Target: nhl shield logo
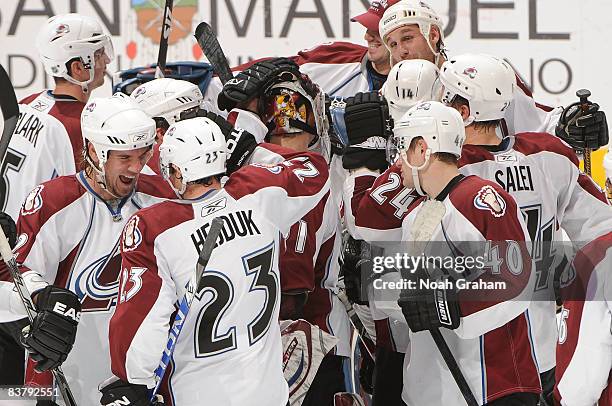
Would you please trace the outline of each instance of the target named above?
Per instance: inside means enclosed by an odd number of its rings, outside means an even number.
[[[161,29],[168,30],[171,24],[172,29],[169,31],[168,44],[172,45],[184,38],[188,37],[192,31],[192,22],[198,7],[198,0],[175,0],[170,21],[163,22],[164,14],[165,0],[131,0],[132,9],[136,12],[137,19],[136,23],[138,31],[145,37],[149,38],[155,44],[159,44],[160,40]]]
[[[482,210],[486,210],[490,212],[497,218],[501,217],[505,214],[506,206],[506,202],[492,186],[486,185],[481,188],[474,199],[474,203],[475,207]]]

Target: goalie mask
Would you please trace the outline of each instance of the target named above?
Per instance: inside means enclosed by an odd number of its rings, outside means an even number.
[[[426,195],[420,185],[418,172],[428,165],[431,154],[441,152],[454,154],[458,159],[461,155],[461,150],[465,140],[465,130],[461,116],[458,111],[439,102],[420,102],[405,113],[399,121],[395,123],[393,131],[394,135],[389,140],[387,146],[387,155],[389,162],[394,163],[400,158],[411,169],[415,190],[422,195]],[[407,152],[413,139],[421,136],[427,144],[427,149],[425,153],[425,160],[421,166],[414,166],[408,161]]]
[[[304,74],[300,79],[291,74],[291,78],[272,85],[265,90],[260,102],[259,110],[262,114],[263,120],[269,130],[267,135],[288,136],[304,132],[311,134],[313,138],[308,148],[323,155],[329,162],[330,156],[330,144],[328,132],[329,126],[325,112],[325,100],[324,95],[317,86]]]

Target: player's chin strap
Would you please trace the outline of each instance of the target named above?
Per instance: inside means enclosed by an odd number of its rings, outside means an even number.
[[[423,164],[419,166],[414,166],[409,163],[407,156],[406,151],[401,151],[401,156],[406,165],[411,169],[412,179],[413,179],[414,187],[417,193],[422,196],[426,196],[426,194],[421,187],[419,177],[418,171],[423,169],[428,165],[431,153],[431,149],[427,148],[425,152],[425,160]]]
[[[122,199],[110,191],[106,184],[106,180],[104,168],[103,164],[101,165],[102,169],[99,169],[97,165],[90,158],[88,153],[85,153],[84,156],[86,161],[94,171],[96,173],[94,174],[95,178],[91,180],[93,180],[104,190],[116,199]]]

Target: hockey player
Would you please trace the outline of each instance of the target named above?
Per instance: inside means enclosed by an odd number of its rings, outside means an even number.
[[[561,290],[564,301],[560,314],[557,353],[555,404],[578,406],[589,406],[593,405],[606,406],[612,405],[612,272],[612,232],[586,245],[577,254],[572,265],[577,275],[570,285]]]
[[[113,49],[110,37],[95,19],[77,14],[68,14],[52,17],[43,25],[36,39],[36,45],[46,73],[52,76],[55,82],[55,88],[36,93],[23,99],[20,103],[20,116],[7,153],[7,170],[0,185],[1,208],[14,218],[18,216],[21,204],[29,192],[38,184],[58,176],[74,174],[80,169],[82,145],[81,129],[79,122],[81,113],[93,90],[103,85],[106,67],[113,59]]]
[[[550,398],[554,382],[556,329],[554,284],[567,264],[562,246],[562,229],[578,248],[612,229],[612,209],[605,202],[605,197],[591,179],[580,172],[576,155],[572,149],[552,135],[544,133],[537,134],[529,133],[515,134],[500,140],[496,132],[505,110],[512,101],[515,80],[512,68],[504,60],[486,55],[465,54],[452,58],[442,66],[440,80],[443,87],[442,99],[461,113],[465,123],[467,138],[459,165],[462,174],[476,175],[496,182],[515,198],[527,222],[533,247],[537,278],[533,301],[528,312],[535,340],[535,348],[545,397]]]
[[[339,274],[338,257],[342,242],[338,230],[340,224],[338,195],[340,183],[331,178],[332,187],[339,186],[336,195],[331,191],[316,207],[297,223],[293,225],[285,243],[286,248],[281,257],[280,268],[283,297],[281,309],[281,319],[303,318],[339,339],[335,353],[327,355],[320,366],[314,381],[302,403],[304,405],[332,405],[334,394],[345,390],[344,361],[350,354],[349,321],[344,307],[336,296],[339,288],[338,279]],[[317,85],[299,71],[297,64],[287,59],[280,58],[256,63],[239,74],[237,78],[240,84],[236,86],[228,82],[219,97],[220,103],[240,107],[232,110],[228,118],[253,131],[256,140],[266,139],[269,143],[261,143],[248,162],[255,163],[276,163],[279,157],[275,145],[287,148],[297,152],[312,150],[320,152],[326,159],[330,159],[328,129],[324,108],[324,96]]]
[[[408,59],[424,59],[434,63],[439,67],[446,61],[446,57],[442,19],[425,1],[403,0],[386,9],[379,23],[379,32],[384,44],[390,51],[393,63]],[[504,119],[507,134],[515,134],[525,132],[546,132],[557,135],[576,149],[584,148],[586,144],[596,149],[608,143],[608,130],[604,112],[600,111],[597,103],[590,104],[588,112],[577,122],[558,123],[563,109],[559,107],[553,109],[535,102],[531,93],[517,75],[516,80],[518,87],[512,104],[505,110]]]
[[[163,136],[168,129],[170,125],[174,124],[179,118],[181,113],[200,107],[203,101],[203,97],[199,87],[191,82],[169,78],[159,78],[139,85],[130,95],[130,98],[146,113],[155,120],[156,126],[156,143],[152,157],[148,165],[155,173],[160,174],[159,163],[159,146],[163,141]]]
[[[522,273],[503,260],[499,273],[486,267],[480,278],[489,278],[498,275],[517,289],[501,292],[489,302],[472,301],[468,298],[484,293],[466,292],[454,297],[459,303],[449,304],[446,321],[429,315],[436,314],[435,300],[424,300],[433,292],[416,291],[403,295],[400,305],[411,332],[402,398],[407,405],[436,404],[461,404],[463,399],[430,336],[422,330],[445,327],[455,331],[443,330],[443,334],[479,404],[497,405],[512,401],[535,405],[540,391],[537,367],[531,353],[527,319],[523,313],[527,306],[536,276],[531,273],[531,261],[526,244],[529,239],[520,211],[512,197],[495,183],[473,176],[459,175],[457,163],[465,137],[463,121],[457,112],[437,102],[424,102],[416,105],[394,126],[394,141],[399,153],[397,163],[378,177],[370,189],[358,179],[354,182],[362,187],[345,198],[346,210],[352,212],[357,226],[356,235],[370,241],[418,241],[430,221],[432,235],[424,241],[447,241],[465,256],[483,254],[470,243],[463,247],[464,241],[489,241],[493,250],[499,249],[500,258],[506,255],[509,246],[498,242],[509,240],[518,243]],[[410,196],[391,197],[387,192],[393,193],[402,187],[413,188],[426,197]],[[436,221],[433,213],[421,219],[433,202],[441,202],[442,219]],[[457,293],[446,291],[451,298]],[[441,255],[433,250],[429,255]],[[364,182],[372,182],[367,176]]]
[[[168,324],[176,302],[184,293],[212,219],[216,217],[224,219],[224,227],[203,275],[204,287],[196,296],[176,344],[169,381],[169,397],[176,406],[206,403],[218,405],[286,405],[289,390],[282,374],[282,356],[278,323],[280,296],[279,266],[280,234],[287,234],[290,227],[320,202],[329,192],[327,164],[319,154],[304,152],[279,151],[288,160],[276,165],[247,165],[231,175],[222,188],[219,179],[226,173],[227,145],[219,126],[207,118],[198,117],[176,123],[168,131],[160,148],[161,167],[164,176],[184,200],[163,203],[138,212],[128,222],[122,238],[123,276],[119,303],[110,325],[110,340],[113,372],[120,380],[102,388],[102,405],[115,404],[115,400],[127,398],[133,404],[147,404],[147,388],[155,387],[154,373],[168,338]],[[284,205],[283,210],[278,209],[279,201]]]
[[[120,272],[119,241],[122,229],[128,217],[142,207],[160,201],[156,196],[171,198],[177,196],[160,177],[138,176],[151,154],[155,136],[155,122],[141,110],[134,106],[127,96],[92,99],[83,110],[81,121],[83,133],[85,169],[75,175],[59,177],[35,187],[23,203],[17,226],[19,235],[15,251],[28,290],[34,295],[39,307],[47,312],[39,312],[40,324],[36,321],[25,344],[38,362],[37,369],[46,370],[63,362],[64,371],[78,404],[96,404],[99,400],[97,385],[110,375],[110,361],[108,353],[108,322],[116,304]],[[49,316],[49,326],[45,326],[45,315],[52,310],[55,302],[61,302],[80,313],[64,311],[57,322]],[[30,380],[41,385],[51,385],[49,374],[37,374]],[[46,330],[52,333],[56,329],[66,330],[66,335],[54,333],[57,338],[45,336]],[[75,320],[80,320],[78,332],[74,331]]]

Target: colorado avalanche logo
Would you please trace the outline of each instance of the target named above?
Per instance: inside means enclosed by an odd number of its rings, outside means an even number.
[[[487,210],[491,212],[496,218],[502,217],[505,213],[506,207],[506,202],[492,186],[486,185],[481,188],[474,199],[474,204],[476,208],[483,210]]]
[[[478,72],[477,71],[475,67],[468,67],[470,68],[466,68],[463,72],[464,75],[466,75],[472,79],[476,79],[474,78],[476,77]]]
[[[39,185],[34,189],[30,192],[21,208],[21,214],[22,216],[34,214],[42,207],[43,203],[43,199],[41,194],[43,189],[44,189],[44,185]]]
[[[146,93],[146,91],[145,87],[141,86],[137,88],[133,95],[134,98],[136,98]]]
[[[123,251],[133,251],[139,246],[142,241],[142,234],[138,228],[139,218],[138,216],[134,216],[129,220],[124,229],[122,241],[123,247]]]
[[[70,32],[70,27],[66,24],[59,24],[56,28],[54,37],[49,41],[52,42]]]

